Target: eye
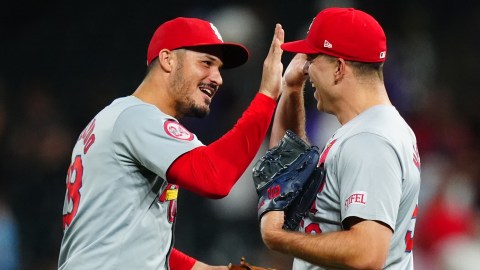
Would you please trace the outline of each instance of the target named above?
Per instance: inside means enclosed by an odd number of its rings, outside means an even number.
[[[208,60],[205,60],[201,62],[207,67],[210,67],[212,65],[212,61]]]

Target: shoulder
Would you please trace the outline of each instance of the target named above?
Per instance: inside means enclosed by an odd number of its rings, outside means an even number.
[[[156,106],[146,103],[145,103],[134,97],[130,96],[116,102],[112,103],[111,111],[116,111],[117,116],[114,125],[114,136],[121,136],[127,134],[133,134],[141,132],[151,132],[156,133],[160,130],[162,130],[165,122],[168,121],[177,121],[174,118],[162,112]]]
[[[130,127],[135,126],[149,124],[153,124],[165,121],[169,119],[174,119],[174,118],[162,112],[158,108],[151,104],[145,103],[139,100],[134,97],[132,97],[124,101],[117,121],[117,125],[121,126],[125,124]]]
[[[347,138],[356,136],[359,134],[364,134],[359,137],[369,137],[365,134],[371,134],[372,138],[377,137],[390,142],[395,145],[405,140],[415,140],[414,135],[411,129],[395,107],[390,106],[379,105],[370,108],[356,117],[350,122],[343,126],[340,133],[342,137]]]

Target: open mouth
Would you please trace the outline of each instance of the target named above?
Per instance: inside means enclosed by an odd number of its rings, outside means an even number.
[[[210,85],[200,85],[199,87],[200,91],[201,91],[205,94],[210,98],[212,98],[216,92],[217,88],[216,86]]]
[[[214,93],[215,92],[210,89],[201,87],[200,90],[205,94],[211,98],[213,95]]]

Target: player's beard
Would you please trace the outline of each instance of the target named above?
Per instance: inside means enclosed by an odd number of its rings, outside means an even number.
[[[201,107],[196,104],[194,99],[192,97],[189,89],[190,85],[186,82],[183,67],[183,63],[180,63],[174,71],[173,81],[171,83],[171,89],[173,89],[173,94],[175,97],[176,102],[175,107],[176,112],[183,116],[190,117],[204,118],[209,114],[210,110],[209,106]]]

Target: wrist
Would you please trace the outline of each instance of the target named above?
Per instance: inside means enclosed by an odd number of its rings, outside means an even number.
[[[263,89],[259,90],[259,93],[264,95],[274,100],[275,101],[277,101],[279,97],[279,95],[274,94],[267,90]]]
[[[305,86],[305,81],[297,82],[293,83],[291,82],[287,83],[284,79],[282,82],[282,91],[285,92],[298,92],[303,91],[303,90]]]

